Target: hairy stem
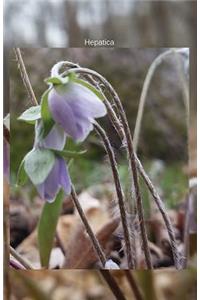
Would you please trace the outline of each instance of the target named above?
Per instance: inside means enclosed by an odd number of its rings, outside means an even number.
[[[177,246],[173,229],[169,218],[165,210],[163,201],[161,199],[159,195],[145,171],[142,166],[142,165],[134,152],[131,153],[136,161],[136,165],[138,170],[154,199],[158,208],[160,211],[164,219],[167,228],[173,255],[175,266],[178,270],[182,268],[180,260],[180,255]],[[106,79],[96,72],[92,70],[78,67],[72,70],[68,70],[61,75],[64,75],[72,71],[72,72],[76,72],[82,74],[84,74],[84,76],[90,76],[93,80],[93,76],[94,77],[101,81],[104,85],[108,87],[112,94],[115,99],[116,97],[115,92],[112,87],[107,81]],[[117,131],[122,141],[122,143],[125,137],[124,128],[122,130],[121,122],[118,118],[114,110],[110,104],[110,102],[107,106],[108,111],[108,115],[114,127]],[[165,55],[171,54],[175,50],[169,50],[168,54]],[[158,60],[156,64],[160,63],[160,59],[158,57]],[[109,102],[108,101],[105,97],[105,103]]]
[[[18,64],[18,65],[21,75],[23,82],[28,94],[31,101],[33,105],[38,105],[38,103],[32,88],[29,77],[27,73],[25,65],[21,54],[21,50],[18,48],[14,48],[14,50]]]
[[[74,204],[77,209],[77,210],[82,221],[90,238],[95,251],[97,254],[99,258],[103,268],[104,268],[106,261],[106,257],[98,240],[93,232],[93,231],[91,227],[88,222],[87,218],[80,204],[74,188],[72,185],[71,190],[71,196]]]
[[[136,159],[137,167],[139,170],[142,177],[155,201],[160,212],[161,213],[165,223],[168,233],[170,239],[171,247],[173,255],[174,263],[176,268],[178,269],[182,269],[181,260],[179,252],[177,246],[174,232],[170,219],[166,211],[165,210],[164,204],[159,195],[157,191],[143,168],[141,163],[135,154]]]
[[[136,163],[134,154],[133,147],[132,139],[130,130],[125,113],[118,95],[111,85],[103,76],[96,72],[92,70],[85,68],[74,68],[76,69],[66,71],[62,75],[68,74],[72,72],[80,73],[91,75],[93,76],[102,82],[107,88],[113,98],[115,104],[116,104],[118,111],[120,114],[121,120],[124,130],[126,140],[127,144],[127,152],[131,169],[135,192],[137,210],[140,227],[143,246],[146,262],[147,268],[152,270],[152,266],[150,253],[145,225],[144,220],[144,214],[142,201],[140,193],[139,185],[138,180]]]
[[[153,62],[151,64],[146,75],[142,89],[141,95],[139,101],[139,105],[134,132],[133,137],[133,143],[135,151],[136,152],[137,152],[138,144],[141,128],[142,119],[146,100],[150,85],[154,74],[157,68],[163,61],[166,57],[172,54],[176,55],[182,52],[182,49],[180,49],[172,48],[157,56]],[[180,72],[180,67],[178,64],[177,69],[178,73],[183,88],[184,98],[187,114],[188,116],[189,110],[189,102],[188,97],[189,99],[188,93],[185,82],[185,80],[183,84],[183,78],[181,73]]]
[[[107,153],[109,157],[110,162],[114,180],[116,191],[118,197],[118,201],[121,217],[124,234],[126,249],[127,255],[128,267],[131,269],[135,268],[132,252],[131,245],[129,228],[127,218],[125,205],[124,196],[119,177],[118,169],[117,168],[117,164],[113,150],[109,140],[105,132],[101,126],[97,123],[95,123],[94,126],[95,129],[102,139]]]
[[[99,270],[99,271],[106,282],[110,288],[112,292],[117,300],[126,300],[126,299],[118,284],[114,278],[108,270]]]

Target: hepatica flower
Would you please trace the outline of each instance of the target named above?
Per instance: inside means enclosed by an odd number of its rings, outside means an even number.
[[[21,177],[23,182],[23,169],[32,182],[34,184],[42,199],[44,199],[49,202],[53,202],[55,199],[58,192],[62,188],[65,194],[70,194],[71,190],[71,181],[65,160],[59,155],[59,151],[62,151],[65,145],[66,141],[66,135],[62,129],[56,123],[51,130],[45,138],[42,137],[43,128],[43,124],[41,120],[36,122],[35,129],[35,140],[33,149],[26,155],[20,166],[18,175],[19,179]],[[59,150],[56,152],[53,150]]]
[[[48,201],[49,202],[53,202],[57,193],[59,192],[60,188],[62,188],[66,195],[71,193],[71,182],[70,178],[65,161],[62,157],[56,157],[55,160],[53,167],[46,178],[41,184],[37,184],[36,187],[42,199],[44,199]]]
[[[88,135],[91,130],[93,130],[93,123],[95,118],[99,118],[105,116],[106,112],[106,108],[104,104],[95,93],[94,93],[88,88],[78,83],[71,81],[67,82],[69,83],[56,87],[56,86],[52,88],[48,95],[48,101],[49,109],[55,122],[61,126],[64,130],[66,134],[70,136],[76,141],[82,142]]]
[[[35,184],[38,191],[41,197],[49,202],[53,202],[57,193],[59,192],[60,188],[63,188],[65,194],[70,194],[71,190],[71,182],[67,167],[65,161],[61,156],[57,155],[49,149],[59,150],[63,150],[66,142],[66,135],[62,129],[59,125],[55,124],[49,133],[44,139],[40,138],[40,134],[42,131],[42,122],[39,122],[36,126],[36,132],[35,143],[34,145],[37,152],[40,153],[43,162],[42,152],[47,156],[46,160],[50,159],[50,169],[46,172],[46,176],[41,183]],[[46,166],[45,159],[45,155],[44,158],[44,163]],[[37,167],[37,161],[35,165]]]

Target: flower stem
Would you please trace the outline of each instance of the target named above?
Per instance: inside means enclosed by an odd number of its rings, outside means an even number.
[[[72,185],[71,190],[71,196],[74,204],[78,212],[83,223],[90,238],[94,248],[99,258],[103,268],[104,268],[106,261],[106,257],[98,240],[93,232],[93,231],[90,225],[89,224],[84,212],[80,204],[74,188]]]
[[[113,88],[112,86],[103,76],[96,72],[92,70],[85,68],[74,68],[73,72],[84,73],[94,76],[94,77],[99,79],[108,89],[108,90],[112,96],[115,103],[120,114],[121,120],[124,130],[124,132],[127,144],[127,152],[131,169],[132,177],[134,185],[135,190],[136,202],[138,216],[140,227],[143,246],[146,262],[147,267],[148,269],[152,269],[153,268],[151,260],[150,250],[149,249],[147,236],[144,219],[144,213],[142,201],[139,186],[137,172],[136,162],[135,158],[134,153],[132,138],[126,115],[123,108],[120,100],[116,92]],[[71,70],[67,71],[67,73],[68,73],[72,72]]]
[[[125,205],[124,196],[121,185],[119,177],[118,169],[117,168],[117,164],[113,150],[109,140],[105,132],[101,126],[97,123],[95,123],[94,126],[95,129],[102,139],[107,153],[109,157],[110,162],[114,180],[116,191],[118,197],[118,201],[121,217],[124,234],[126,249],[127,254],[128,266],[131,269],[135,268],[134,261],[133,259],[131,246],[130,235],[127,218]]]
[[[136,166],[146,185],[152,195],[154,200],[155,200],[156,204],[162,215],[167,229],[170,240],[174,261],[175,267],[178,269],[182,269],[182,268],[179,251],[178,250],[175,238],[175,236],[171,222],[165,210],[164,204],[159,195],[156,189],[148,176],[145,171],[140,161],[137,157],[135,152],[133,150],[132,155],[133,155],[136,162]],[[102,76],[96,72],[92,70],[84,68],[73,68],[73,70],[68,70],[62,74],[66,74],[71,71],[83,74],[87,76],[89,75],[92,79],[94,77],[101,81],[104,85],[109,87],[110,92],[115,98],[115,92],[109,82]],[[106,104],[109,103],[106,106],[108,110],[108,115],[113,125],[121,139],[123,143],[123,141],[125,137],[124,129],[122,129],[121,122],[118,118],[115,112],[109,102],[105,97],[104,99]],[[171,49],[169,54],[173,53],[172,52]]]
[[[18,64],[18,65],[21,75],[24,85],[28,93],[30,99],[33,105],[38,105],[38,103],[33,90],[31,85],[29,77],[27,73],[25,65],[21,54],[21,50],[18,48],[14,48],[14,50]]]
[[[104,279],[107,283],[111,290],[117,300],[126,300],[126,299],[118,284],[114,278],[108,270],[99,270],[99,271]]]
[[[180,47],[179,49],[172,48],[157,56],[153,62],[151,64],[146,75],[142,89],[141,96],[140,96],[138,112],[137,114],[136,121],[135,129],[134,130],[133,141],[135,152],[137,152],[138,144],[140,133],[142,120],[144,109],[145,103],[147,98],[147,94],[154,74],[158,66],[162,63],[165,58],[172,54],[178,55],[179,52],[179,55],[182,51]],[[189,109],[188,92],[187,85],[186,87],[185,81],[180,71],[180,62],[178,61],[177,67],[175,63],[175,65],[177,68],[179,78],[183,88],[183,93],[187,116],[189,115]]]
[[[178,269],[182,269],[181,259],[177,246],[174,231],[169,217],[166,211],[165,212],[165,207],[163,202],[160,197],[158,193],[147,174],[146,173],[141,163],[135,154],[136,161],[137,167],[140,171],[140,173],[150,192],[153,198],[154,199],[159,210],[162,215],[164,221],[167,229],[170,240],[171,247],[174,261],[175,267]]]
[[[18,253],[17,252],[15,249],[10,246],[10,252],[13,257],[26,269],[33,269],[33,268],[30,263],[26,260]]]

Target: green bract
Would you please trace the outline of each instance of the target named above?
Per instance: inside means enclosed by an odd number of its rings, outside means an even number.
[[[41,109],[40,105],[36,106],[31,107],[22,113],[18,119],[19,120],[25,121],[25,122],[33,124],[35,123],[35,121],[41,118]]]
[[[55,156],[53,152],[47,149],[34,149],[31,151],[25,156],[24,161],[24,168],[27,174],[33,183],[33,184],[37,185],[43,183],[49,174],[53,167],[55,162]]]
[[[49,109],[48,102],[48,95],[52,87],[45,91],[46,92],[42,95],[41,106],[41,116],[43,121],[44,127],[44,138],[49,133],[53,126],[55,122],[54,121],[52,117],[52,115]]]

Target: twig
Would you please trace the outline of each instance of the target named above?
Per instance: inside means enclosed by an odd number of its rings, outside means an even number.
[[[126,248],[127,254],[128,267],[131,269],[135,268],[134,261],[133,259],[131,245],[129,228],[127,218],[125,205],[124,196],[119,177],[118,169],[117,168],[117,164],[113,150],[109,140],[105,132],[101,126],[97,123],[94,123],[94,127],[97,132],[100,136],[103,141],[106,151],[109,157],[111,167],[113,175],[116,191],[118,197],[118,201],[121,217],[124,234]]]
[[[22,57],[21,52],[19,48],[14,48],[14,50],[18,64],[19,69],[21,74],[22,79],[28,94],[31,101],[33,105],[38,105],[38,103],[32,88],[29,77],[26,70],[24,62]]]
[[[26,260],[18,253],[17,252],[15,249],[10,246],[10,252],[13,257],[22,265],[26,268],[24,269],[33,269],[33,268],[30,263]]]
[[[72,185],[71,190],[71,196],[74,204],[77,209],[77,210],[82,221],[90,238],[93,246],[99,258],[103,268],[104,268],[106,261],[106,257],[99,242],[94,234],[92,229],[88,222],[88,221],[80,204],[74,188]]]
[[[131,288],[135,298],[137,299],[135,300],[142,300],[144,299],[142,294],[138,286],[138,284],[135,279],[133,275],[130,270],[124,270],[125,275]]]
[[[106,282],[110,288],[112,292],[117,300],[126,300],[126,299],[118,284],[114,278],[108,270],[99,270],[99,271]]]

